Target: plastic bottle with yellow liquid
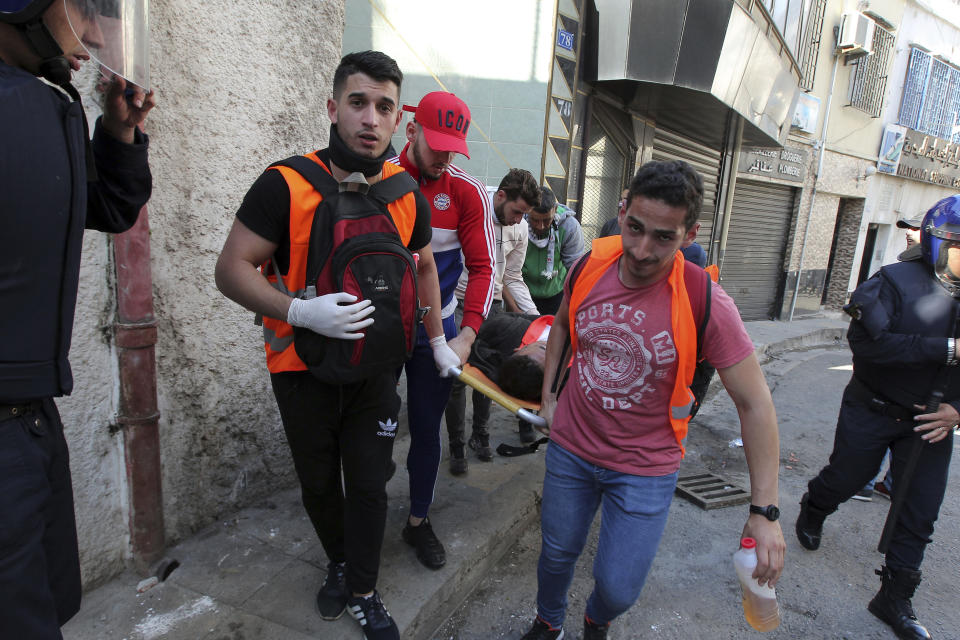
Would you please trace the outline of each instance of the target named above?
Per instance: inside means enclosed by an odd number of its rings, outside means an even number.
[[[753,538],[746,537],[741,539],[741,547],[734,555],[734,566],[741,586],[743,607],[746,620],[755,629],[762,632],[771,631],[777,628],[780,623],[780,613],[775,590],[767,584],[761,586],[752,575],[757,565],[756,542]]]

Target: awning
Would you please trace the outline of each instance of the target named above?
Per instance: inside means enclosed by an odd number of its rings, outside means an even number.
[[[628,107],[653,119],[659,125],[679,132],[719,149],[729,111],[733,110],[744,119],[743,145],[752,146],[783,146],[789,130],[800,79],[799,67],[761,4],[753,0],[594,0],[596,12],[589,21],[589,52],[585,70],[585,78],[619,97]]]

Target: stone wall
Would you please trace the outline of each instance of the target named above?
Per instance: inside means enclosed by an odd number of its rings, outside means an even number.
[[[835,230],[834,251],[826,285],[826,292],[824,298],[824,307],[829,310],[839,310],[847,302],[849,275],[854,268],[859,233],[864,210],[864,199],[840,199]]]

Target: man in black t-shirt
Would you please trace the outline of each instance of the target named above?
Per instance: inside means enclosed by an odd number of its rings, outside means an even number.
[[[337,619],[346,608],[359,621],[367,640],[399,640],[399,632],[376,590],[387,503],[386,486],[400,405],[394,369],[352,384],[330,385],[315,378],[296,354],[293,342],[293,325],[336,339],[353,340],[363,337],[361,330],[373,323],[371,303],[341,291],[302,300],[313,213],[322,198],[300,174],[286,167],[274,167],[262,173],[245,197],[216,266],[217,285],[227,297],[264,316],[265,347],[272,385],[302,490],[303,503],[329,559],[328,572],[315,600],[322,618]],[[360,190],[402,170],[385,162],[389,143],[400,122],[399,96],[402,75],[394,60],[379,52],[369,51],[345,55],[334,76],[333,97],[327,103],[331,126],[329,148],[304,156],[330,172],[344,190]],[[423,319],[437,366],[445,369],[462,363],[443,338],[437,271],[431,248],[430,206],[419,191],[413,192],[414,208],[408,195],[386,206],[408,248],[419,255],[417,277],[421,305],[433,308]],[[260,274],[257,267],[269,261],[274,265]]]

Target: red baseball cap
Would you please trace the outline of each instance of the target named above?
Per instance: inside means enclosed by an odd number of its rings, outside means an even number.
[[[404,105],[403,110],[413,112],[416,122],[421,125],[428,145],[431,150],[440,152],[449,151],[460,153],[469,158],[466,136],[471,123],[470,110],[464,102],[452,93],[436,91],[426,94],[420,101],[418,106]]]

